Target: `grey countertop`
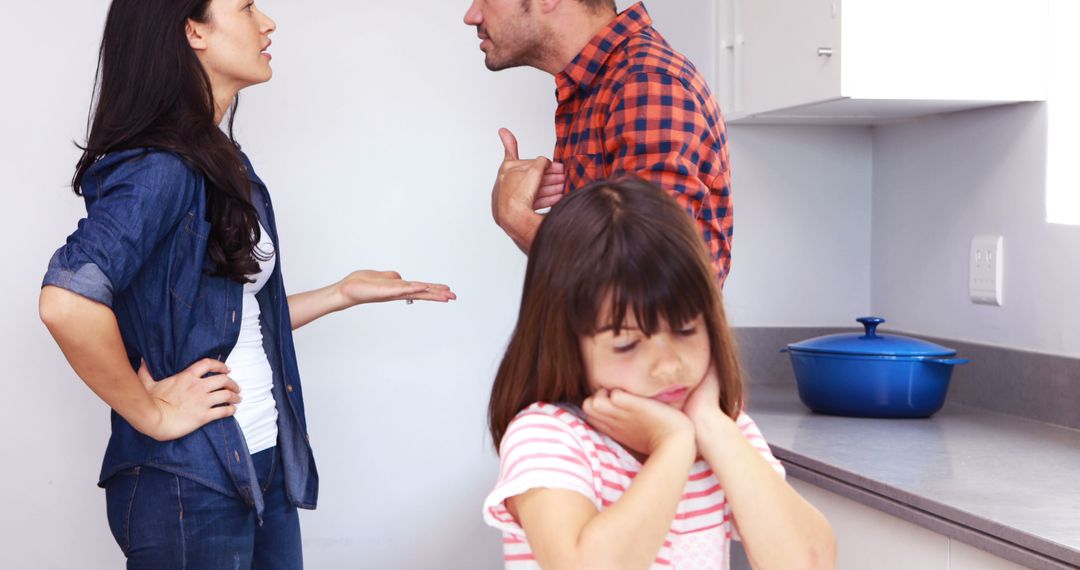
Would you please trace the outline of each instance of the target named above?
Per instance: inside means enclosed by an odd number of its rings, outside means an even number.
[[[1080,431],[958,405],[948,405],[930,419],[893,420],[837,417],[814,414],[801,404],[793,385],[751,384],[748,411],[761,428],[777,457],[789,465],[791,475],[848,489],[848,495],[870,504],[893,505],[886,510],[1033,567],[1080,567]]]

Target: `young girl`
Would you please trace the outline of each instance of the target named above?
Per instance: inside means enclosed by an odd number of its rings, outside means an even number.
[[[736,352],[726,323],[716,280],[702,241],[686,213],[659,189],[636,178],[597,183],[566,196],[546,217],[530,253],[519,319],[494,383],[489,412],[490,430],[500,456],[500,475],[484,506],[484,521],[503,532],[506,568],[560,569],[603,568],[728,568],[729,539],[740,537],[755,568],[830,568],[834,562],[834,539],[828,522],[784,481],[783,472],[751,418],[742,411],[743,394]]]
[[[106,489],[108,523],[132,569],[213,568],[301,569],[302,551],[297,509],[316,507],[318,477],[307,435],[303,398],[291,331],[327,314],[362,303],[413,299],[445,302],[455,297],[447,286],[407,281],[394,272],[358,271],[322,289],[288,296],[283,284],[277,229],[269,193],[230,134],[238,91],[271,78],[269,47],[276,24],[249,0],[114,0],[110,6],[100,53],[98,98],[88,139],[72,185],[86,200],[87,216],[50,261],[40,298],[40,314],[79,377],[113,409],[112,431],[98,483]],[[228,134],[218,127],[230,108]]]

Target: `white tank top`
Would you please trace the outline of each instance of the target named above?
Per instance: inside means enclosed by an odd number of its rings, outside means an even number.
[[[240,386],[242,401],[237,407],[235,415],[246,441],[250,453],[254,454],[275,446],[277,437],[277,410],[272,392],[273,373],[264,349],[260,323],[260,307],[255,296],[268,282],[276,263],[276,253],[266,230],[260,225],[261,238],[256,250],[260,257],[270,257],[265,261],[257,259],[260,267],[259,273],[247,276],[255,282],[243,284],[242,319],[238,341],[226,361],[231,370],[228,375]]]

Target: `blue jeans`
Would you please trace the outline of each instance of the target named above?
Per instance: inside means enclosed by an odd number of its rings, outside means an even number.
[[[115,539],[126,557],[128,570],[181,570],[254,569],[295,570],[303,568],[298,510],[287,501],[282,464],[275,447],[251,456],[266,502],[262,526],[258,524],[254,511],[240,499],[227,496],[186,478],[145,466],[117,473],[106,482],[106,497],[108,521]]]

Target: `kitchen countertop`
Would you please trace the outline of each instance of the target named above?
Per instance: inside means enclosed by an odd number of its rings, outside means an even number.
[[[794,385],[750,384],[748,412],[758,424],[777,457],[786,464],[791,475],[1033,568],[1080,568],[1080,431],[958,405],[948,405],[929,419],[874,419],[838,417],[813,414],[800,402]]]

